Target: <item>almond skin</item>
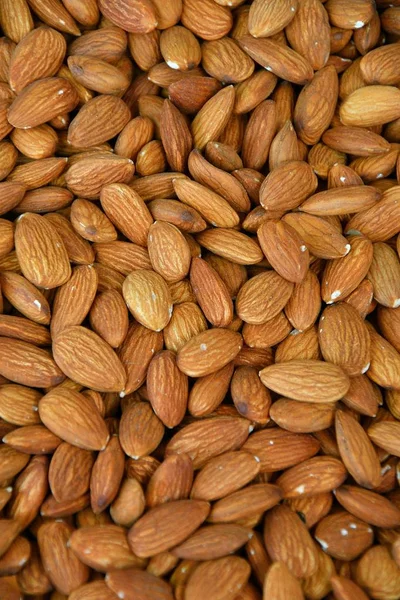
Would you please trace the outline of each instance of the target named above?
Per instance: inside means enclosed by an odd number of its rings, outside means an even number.
[[[277,222],[271,221],[264,222],[257,231],[258,238],[262,249],[267,258],[276,271],[284,278],[294,283],[300,283],[304,278],[308,269],[309,257],[308,249],[301,238],[293,228],[282,221]]]
[[[185,453],[189,455],[193,462],[193,468],[197,469],[203,466],[207,460],[224,452],[237,449],[242,446],[248,436],[249,430],[248,422],[244,419],[235,417],[219,417],[206,419],[187,425],[174,435],[167,446],[166,455]]]
[[[264,539],[268,553],[275,560],[282,560],[286,564],[293,575],[300,578],[310,576],[317,570],[317,552],[315,544],[305,526],[297,515],[285,506],[280,506],[272,509],[267,515],[264,527]],[[291,531],[291,536],[285,536],[284,541],[278,532],[278,527],[281,532],[286,530]]]
[[[66,544],[74,529],[64,522],[55,521],[44,524],[39,528],[38,535],[38,540],[40,552],[45,569],[52,583],[60,592],[68,595],[76,588],[85,583],[89,577],[89,569],[79,561],[72,551]],[[62,572],[56,567],[60,562],[65,566]]]
[[[138,33],[147,33],[153,30],[157,25],[157,19],[155,9],[152,3],[148,0],[125,0],[122,2],[114,3],[107,0],[101,0],[99,3],[99,8],[102,14],[114,24],[129,32]]]
[[[175,226],[169,223],[157,221],[150,226],[148,236],[148,248],[150,260],[155,271],[161,275],[167,283],[173,283],[182,280],[188,273],[191,261],[190,248],[183,235]]]
[[[228,452],[212,459],[204,466],[195,479],[191,492],[192,498],[210,501],[219,499],[243,487],[255,477],[259,470],[259,464],[253,456],[245,452]],[[219,476],[221,469],[226,469],[226,473],[230,475],[221,480]],[[235,471],[231,466],[235,464]]]

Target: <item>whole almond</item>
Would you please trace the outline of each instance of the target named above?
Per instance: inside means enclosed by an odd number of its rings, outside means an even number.
[[[285,396],[301,401],[326,402],[331,402],[340,399],[348,390],[350,383],[349,379],[342,369],[333,364],[312,360],[295,360],[270,366],[260,372],[260,378],[266,387]],[[307,374],[307,379],[303,379],[305,371]],[[305,380],[310,386],[309,390],[305,384]],[[301,378],[301,390],[298,383]]]
[[[38,532],[38,540],[40,552],[45,569],[52,583],[60,593],[70,594],[75,589],[86,582],[89,577],[89,569],[79,561],[72,551],[67,545],[67,543],[73,531],[72,527],[61,521],[55,521],[41,525]],[[61,562],[65,568],[61,571],[57,568]]]
[[[154,271],[146,270],[139,270],[131,273],[124,282],[123,287],[123,295],[129,309],[138,321],[143,325],[155,331],[161,331],[168,323],[172,314],[172,305],[170,293],[167,285],[165,281],[159,274]]]
[[[44,396],[39,403],[39,413],[42,420],[51,431],[66,441],[86,450],[100,450],[104,448],[108,440],[109,435],[105,424],[99,413],[93,409],[93,404],[80,393],[62,388],[57,388]]]
[[[144,557],[148,557],[177,545],[190,535],[207,517],[209,510],[209,503],[199,500],[178,500],[171,503],[162,504],[153,508],[137,521],[128,534],[128,540],[132,549],[137,556]],[[159,534],[156,540],[151,532],[155,522],[159,523]],[[178,521],[180,525],[179,529],[176,526]]]
[[[177,425],[183,418],[186,410],[188,395],[188,381],[186,376],[178,369],[174,353],[170,350],[166,350],[155,356],[150,363],[147,374],[147,386],[150,402],[154,411],[161,420],[167,427],[171,428]]]
[[[148,236],[148,248],[150,260],[155,271],[161,275],[165,281],[173,283],[181,280],[188,274],[191,258],[190,249],[182,233],[173,225],[168,222],[157,221],[150,226]]]
[[[323,313],[319,325],[319,338],[321,350],[324,359],[334,364],[341,366],[346,373],[351,376],[361,375],[369,368],[370,358],[370,343],[369,334],[363,320],[354,308],[346,303],[337,303],[326,308]]]
[[[284,278],[294,283],[300,283],[304,278],[308,269],[309,257],[308,250],[302,239],[291,226],[282,221],[276,222],[271,220],[263,223],[257,231],[258,238],[262,249],[267,258],[276,271]]]
[[[116,391],[120,392],[124,390],[126,379],[125,369],[115,353],[107,343],[95,333],[82,326],[68,326],[57,334],[53,341],[53,354],[57,363],[68,376],[93,389],[101,391]]]
[[[157,19],[155,9],[150,0],[120,0],[117,2],[111,2],[108,0],[101,0],[99,3],[99,8],[102,14],[114,24],[130,32],[139,33],[146,33],[153,30],[157,25]]]
[[[179,351],[177,357],[177,364],[180,370],[187,375],[193,377],[197,377],[207,375],[214,372],[228,364],[238,353],[242,346],[242,338],[240,334],[226,329],[221,329],[215,328],[203,332],[190,339]]]
[[[52,288],[65,283],[71,275],[70,265],[65,247],[61,238],[53,226],[41,216],[31,213],[27,213],[19,217],[16,228],[15,239],[17,255],[23,272],[27,279],[39,287]]]
[[[267,515],[264,527],[264,539],[268,553],[275,560],[280,560],[284,562],[294,576],[298,577],[311,576],[315,571],[317,567],[317,552],[315,544],[305,526],[297,515],[285,506],[280,506],[272,509]],[[278,531],[281,531],[287,529],[291,531],[291,535],[284,538],[284,542],[282,544],[282,538]]]
[[[1,361],[0,374],[6,377],[11,381],[24,385],[43,388],[61,383],[64,379],[64,375],[57,365],[48,351],[37,347],[30,343],[10,338],[2,337],[0,340],[0,351]]]
[[[72,144],[78,146],[82,145],[91,146],[98,145],[116,136],[123,129],[130,119],[130,112],[126,104],[119,98],[108,95],[100,95],[86,103],[79,111],[77,115],[71,122],[68,129],[68,141]],[[105,94],[111,92],[102,92]]]
[[[381,479],[380,464],[375,451],[366,434],[358,422],[354,418],[342,411],[337,411],[336,416],[336,435],[340,454],[347,468],[356,481],[364,487],[369,488],[377,487],[380,483]]]
[[[39,125],[75,108],[77,106],[79,99],[74,87],[66,80],[62,78],[52,77],[35,81],[23,89],[11,105],[8,112],[8,120],[14,127],[27,128]]]
[[[36,80],[55,75],[60,67],[66,52],[66,43],[64,37],[57,31],[49,27],[42,26],[30,32],[20,43],[19,43],[12,56],[10,64],[9,81],[11,89],[18,94],[29,84]]]
[[[193,462],[193,468],[197,469],[203,466],[210,458],[231,450],[235,450],[242,446],[247,438],[249,431],[248,421],[244,419],[235,417],[220,417],[204,419],[187,425],[174,435],[167,445],[166,453],[167,455],[184,453],[189,455]]]

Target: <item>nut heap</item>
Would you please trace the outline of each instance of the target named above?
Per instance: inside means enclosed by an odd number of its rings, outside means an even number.
[[[46,600],[399,600],[400,594],[400,42],[400,0],[240,0],[0,0],[0,84],[0,599]]]

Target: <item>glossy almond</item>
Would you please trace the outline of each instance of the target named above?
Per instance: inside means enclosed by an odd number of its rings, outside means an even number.
[[[312,360],[295,360],[270,366],[260,372],[260,378],[266,387],[285,396],[301,401],[324,402],[331,402],[340,399],[348,390],[350,383],[349,379],[342,369],[333,364]]]
[[[373,488],[379,486],[381,479],[380,464],[376,453],[365,432],[359,423],[350,415],[342,411],[337,411],[335,420],[336,426],[336,435],[339,449],[342,459],[350,473],[359,484],[367,488]]]
[[[11,105],[8,112],[8,120],[14,127],[27,128],[36,126],[46,122],[61,114],[68,112],[76,107],[79,100],[78,95],[75,89],[66,79],[54,77],[50,77],[35,81],[26,87],[17,97]]]
[[[242,446],[247,438],[249,431],[248,421],[244,419],[236,417],[225,417],[203,419],[185,426],[172,437],[167,446],[166,455],[186,453],[191,457],[195,469],[202,467],[209,459],[213,457],[228,451],[235,450]]]
[[[123,287],[123,295],[129,309],[138,321],[143,325],[155,331],[161,331],[168,323],[172,314],[172,303],[170,293],[167,285],[165,281],[159,274],[154,271],[146,270],[139,270],[131,273],[124,282]]]
[[[93,410],[93,404],[81,394],[72,390],[67,390],[63,388],[57,388],[43,397],[39,404],[39,413],[42,420],[51,431],[66,441],[86,450],[100,450],[104,448],[109,436],[106,426],[98,411]]]
[[[275,41],[265,38],[256,39],[251,36],[247,35],[238,40],[240,46],[256,62],[279,77],[297,84],[303,85],[312,79],[312,69],[309,63],[299,54],[287,46],[282,46]]]
[[[296,283],[301,282],[304,278],[308,268],[309,258],[308,250],[302,239],[294,229],[289,225],[282,221],[276,222],[271,220],[263,223],[257,231],[257,235],[262,249],[269,262],[280,275],[289,281]]]
[[[157,21],[156,12],[154,7],[150,0],[121,0],[117,2],[111,2],[108,0],[101,0],[99,3],[99,8],[102,14],[114,24],[130,32],[139,33],[146,33],[153,30],[157,25]]]
[[[64,379],[64,375],[57,365],[48,351],[37,347],[30,343],[6,337],[0,338],[0,353],[1,361],[0,374],[12,381],[26,386],[44,388],[61,383]]]

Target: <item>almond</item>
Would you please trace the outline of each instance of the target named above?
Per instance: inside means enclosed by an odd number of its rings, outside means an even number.
[[[133,588],[135,591],[135,595],[139,594],[145,600],[172,600],[173,598],[171,587],[168,583],[146,571],[135,568],[116,571],[112,571],[106,575],[106,582],[109,589],[112,590],[113,597],[124,595],[128,600]]]
[[[242,338],[240,334],[226,329],[221,329],[215,328],[203,332],[190,339],[179,351],[177,357],[177,365],[182,372],[192,377],[197,377],[210,374],[220,369],[230,362],[238,353],[242,346]]]
[[[92,510],[95,515],[99,515],[103,511],[113,502],[117,495],[124,473],[124,454],[117,436],[114,435],[110,437],[105,448],[101,450],[98,454],[91,473],[90,486],[90,502]]]
[[[188,395],[188,381],[186,376],[178,369],[174,353],[170,350],[166,350],[155,356],[150,363],[147,374],[147,387],[150,401],[154,411],[161,420],[167,427],[171,428],[177,425],[183,418],[186,410]]]
[[[131,179],[134,172],[134,166],[132,160],[122,158],[106,153],[101,153],[87,158],[84,157],[69,168],[65,176],[66,185],[76,196],[80,196],[91,199],[99,198],[102,187],[110,183],[128,183]]]
[[[154,412],[150,404],[146,402],[136,402],[128,407],[123,414],[120,425],[120,435],[121,445],[125,453],[135,459],[150,453],[158,446],[164,434],[164,425]]]
[[[29,128],[39,125],[75,108],[78,103],[78,96],[73,86],[66,80],[62,78],[52,77],[35,81],[23,89],[11,105],[8,112],[8,120],[14,127],[25,128]]]
[[[96,297],[91,307],[89,317],[91,326],[95,332],[99,335],[113,348],[118,348],[123,342],[128,332],[129,324],[128,310],[121,294],[116,290],[106,290]]]
[[[184,453],[189,455],[193,462],[193,468],[197,469],[201,467],[206,463],[208,459],[228,451],[235,450],[242,446],[247,438],[249,431],[248,421],[235,417],[221,417],[217,418],[210,418],[198,421],[185,426],[177,433],[172,438],[167,445],[166,454],[167,456],[175,453],[179,454]]]
[[[322,519],[318,524],[315,533],[315,537],[325,551],[331,556],[340,560],[354,560],[372,544],[373,540],[373,533],[372,528],[349,513],[343,511],[328,516]]]
[[[156,12],[154,7],[150,0],[120,0],[117,2],[110,2],[107,0],[101,0],[99,3],[99,8],[102,14],[114,24],[130,32],[139,33],[146,33],[153,30],[157,25],[157,21]]]
[[[319,339],[321,351],[324,358],[327,361],[340,366],[348,375],[353,376],[360,375],[366,371],[369,367],[370,361],[370,340],[368,331],[363,320],[354,308],[345,303],[337,303],[326,308],[323,312],[319,325]]]
[[[72,527],[61,521],[55,521],[41,525],[38,531],[38,540],[40,552],[44,567],[52,583],[60,593],[65,593],[68,595],[75,589],[86,582],[89,577],[89,569],[79,561],[70,548],[68,548],[67,543],[73,531]],[[61,571],[57,568],[61,562],[65,568]]]
[[[56,364],[48,351],[38,348],[30,343],[10,338],[2,337],[0,340],[0,349],[1,363],[0,374],[17,383],[24,385],[43,388],[61,383],[65,376]]]
[[[398,527],[400,520],[400,511],[391,501],[383,496],[368,490],[354,486],[344,485],[337,489],[335,493],[336,498],[343,507],[357,517],[372,525],[379,527],[386,528]]]
[[[44,396],[39,403],[39,412],[41,419],[51,431],[63,439],[63,440],[86,450],[100,450],[104,448],[109,436],[105,423],[98,412],[93,410],[93,406],[91,402],[78,392],[61,388],[57,388]]]
[[[108,95],[100,95],[86,103],[79,111],[77,115],[71,122],[68,129],[68,142],[77,146],[96,146],[116,136],[127,124],[130,119],[130,112],[126,104],[121,99]],[[105,94],[110,94],[110,91],[95,90]],[[117,69],[115,68],[110,65],[110,68]]]
[[[129,532],[128,537],[129,544],[136,555],[140,557],[147,557],[166,550],[180,543],[192,533],[204,521],[208,514],[209,510],[209,503],[199,500],[177,500],[170,503],[162,504],[151,509],[144,516],[139,519]],[[158,525],[159,532],[156,540],[152,534],[155,521]],[[179,529],[176,526],[178,521],[180,525]]]
[[[293,2],[286,0],[282,3],[276,1],[267,6],[260,0],[257,0],[251,7],[249,13],[249,30],[252,35],[257,38],[269,37],[280,31],[286,27],[294,17],[297,7],[297,1]]]
[[[314,360],[295,360],[270,366],[260,372],[260,378],[266,387],[276,392],[293,399],[301,401],[326,402],[331,402],[340,399],[348,390],[350,383],[349,379],[342,369],[332,364]]]
[[[268,571],[264,584],[264,592],[266,597],[274,595],[278,598],[290,597],[294,600],[301,600],[304,598],[301,586],[300,581],[294,577],[284,562],[274,562]]]
[[[126,374],[123,365],[109,345],[95,333],[81,326],[68,326],[57,334],[53,341],[53,354],[57,363],[68,376],[95,390],[104,391],[116,391],[120,392],[125,388]]]
[[[139,270],[131,273],[124,282],[123,287],[123,295],[129,309],[138,321],[143,325],[155,331],[161,331],[168,323],[172,314],[172,305],[170,293],[167,285],[165,281],[158,273],[148,270]]]
[[[300,463],[316,454],[320,447],[318,442],[313,436],[292,433],[276,427],[257,432],[251,435],[244,445],[243,450],[251,453],[259,458],[261,464],[260,469],[261,473],[266,472],[273,472],[282,470]]]
[[[282,490],[285,498],[295,498],[301,496],[320,494],[326,492],[331,491],[342,484],[347,476],[346,467],[338,460],[328,456],[323,457],[315,457],[291,468],[278,478],[277,483]]]
[[[226,598],[226,600],[233,600],[238,591],[240,592],[247,582],[251,570],[249,564],[242,558],[234,556],[227,557],[203,562],[193,572],[190,577],[186,589],[186,594],[187,600],[200,600],[203,594],[209,595],[213,593],[216,598]]]
[[[380,464],[375,451],[366,434],[360,424],[351,416],[342,411],[337,411],[336,416],[336,435],[340,454],[347,468],[356,481],[364,487],[371,488],[377,487],[380,483],[381,479]]]
[[[66,43],[64,37],[57,31],[49,27],[42,26],[33,30],[20,41],[11,58],[9,76],[10,88],[18,94],[28,85],[36,80],[55,75],[62,63],[66,52]]]
[[[57,502],[61,502],[78,498],[89,490],[90,474],[94,462],[94,458],[91,452],[65,442],[59,445],[51,459],[49,471],[49,482],[50,488]]]
[[[299,578],[311,576],[317,570],[317,550],[313,540],[299,516],[294,513],[287,507],[282,505],[274,508],[267,514],[264,526],[264,541],[268,552],[273,560],[284,562],[294,576]],[[291,531],[291,534],[282,538],[282,531]]]
[[[400,97],[397,88],[391,86],[373,85],[372,86],[362,87],[352,92],[345,100],[341,106],[340,111],[340,119],[344,125],[349,126],[368,127],[385,123],[395,120],[400,116],[400,110],[398,107],[398,101]]]
[[[212,560],[220,558],[233,553],[245,544],[252,535],[250,530],[240,525],[234,524],[218,524],[214,525],[210,525],[200,528],[186,540],[172,550],[172,554],[182,559],[197,560]]]
[[[264,38],[257,39],[246,35],[238,40],[239,44],[246,53],[256,62],[279,77],[297,84],[303,85],[307,83],[311,80],[313,75],[311,65],[299,54],[287,46],[283,46],[272,40]]]

